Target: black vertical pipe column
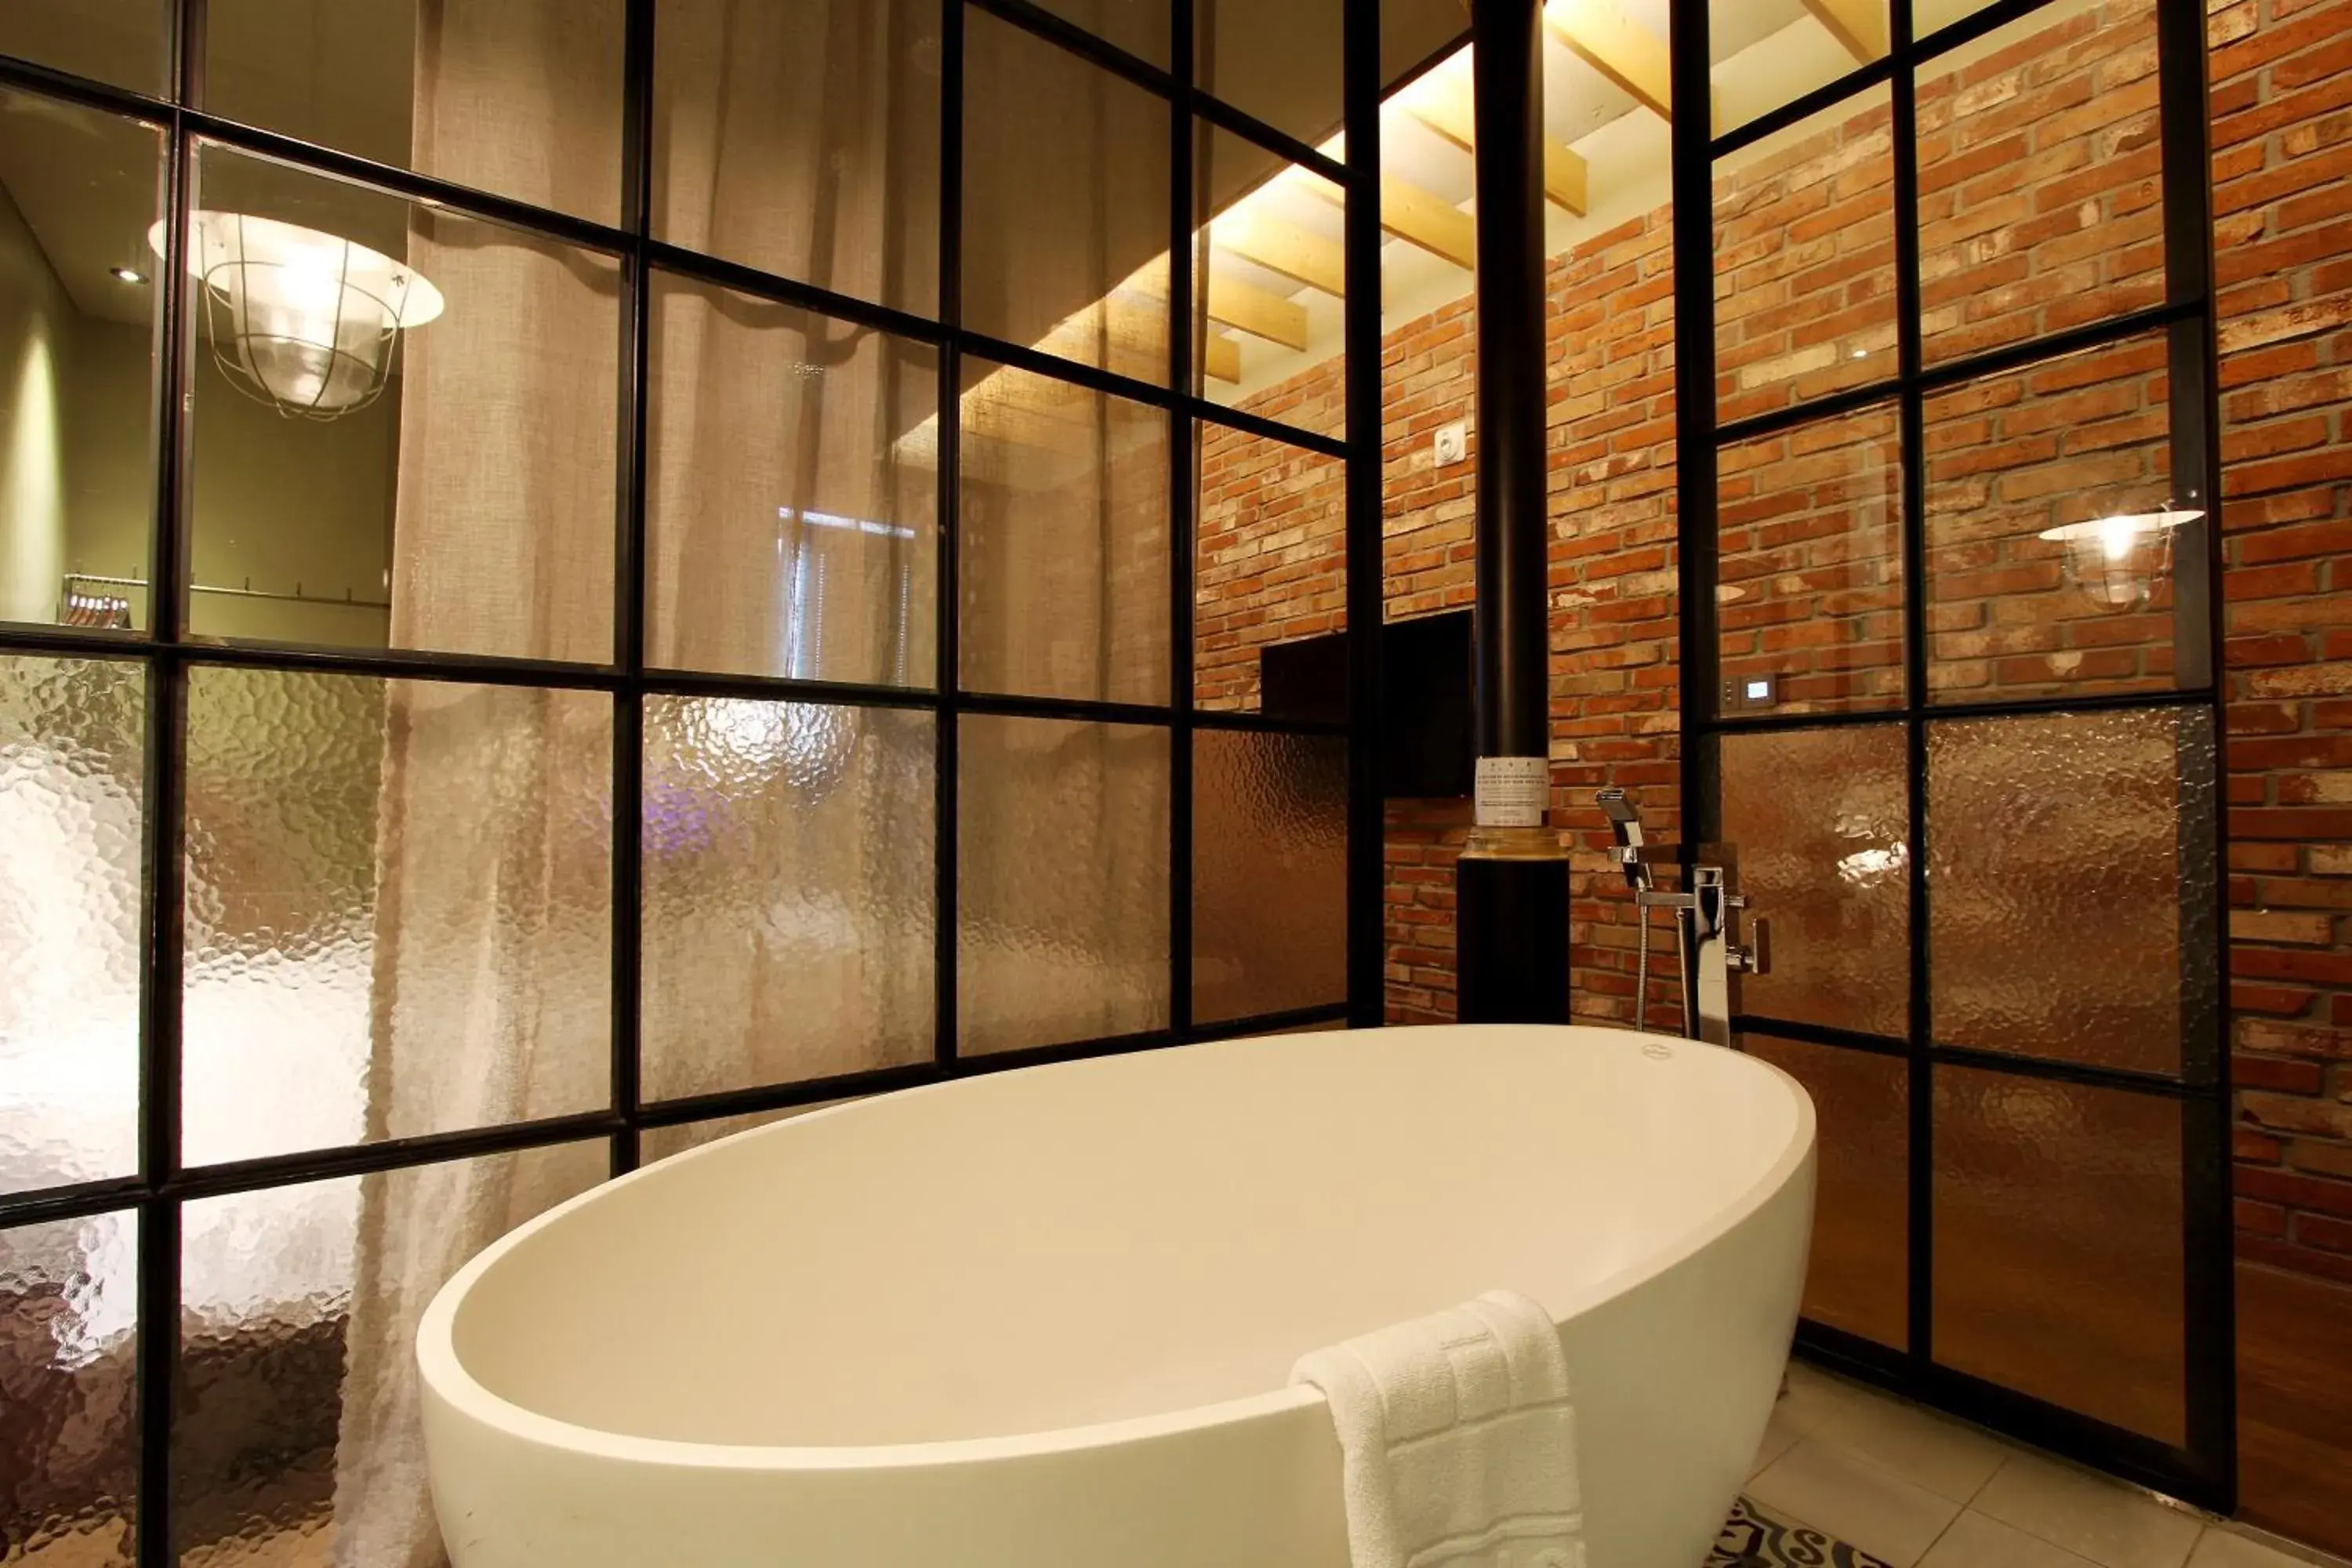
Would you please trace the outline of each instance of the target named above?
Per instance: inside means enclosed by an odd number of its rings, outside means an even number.
[[[1546,562],[1542,62],[1539,0],[1473,0],[1477,269],[1476,683],[1476,826],[1457,868],[1457,1016],[1463,1022],[1565,1022],[1569,1016],[1569,861],[1549,823],[1549,695]]]

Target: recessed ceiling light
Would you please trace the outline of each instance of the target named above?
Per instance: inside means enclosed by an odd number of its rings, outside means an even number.
[[[131,268],[123,267],[110,268],[110,274],[119,281],[131,285],[144,285],[148,280],[146,275]]]

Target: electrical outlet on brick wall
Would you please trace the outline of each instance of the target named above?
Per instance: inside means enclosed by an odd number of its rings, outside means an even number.
[[[1434,434],[1433,443],[1433,466],[1445,467],[1466,460],[1467,430],[1466,421],[1457,420],[1439,427]]]

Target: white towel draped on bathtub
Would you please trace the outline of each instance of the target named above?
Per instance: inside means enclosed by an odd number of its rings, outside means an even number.
[[[1537,1302],[1515,1292],[1496,1290],[1453,1309],[1380,1330],[1305,1355],[1295,1365],[1291,1380],[1320,1388],[1329,1403],[1343,1453],[1345,1500],[1352,1568],[1585,1568],[1573,1415],[1564,1360],[1550,1316]]]

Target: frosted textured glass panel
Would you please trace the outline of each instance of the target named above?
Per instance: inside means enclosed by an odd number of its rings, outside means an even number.
[[[959,865],[960,1037],[965,1053],[979,1054],[1160,1028],[1169,1025],[1169,731],[1150,727],[967,714],[961,721]]]
[[[126,1568],[136,1560],[137,1422],[135,1216],[120,1212],[0,1231],[0,1563],[32,1568]]]
[[[0,1193],[134,1173],[138,1166],[139,1017],[143,798],[144,675],[136,662],[0,657]]]
[[[2183,992],[2183,942],[2198,969],[2210,965],[2213,741],[2208,714],[2200,708],[1935,722],[1928,729],[1930,941],[1934,1030],[1938,1042],[2116,1068],[2176,1074],[2182,1067],[2184,1037],[2201,1038],[2210,981]]]
[[[199,667],[191,672],[188,704],[184,1142],[187,1161],[202,1163],[599,1109],[608,1100],[611,701],[604,694]]]
[[[660,667],[887,685],[934,685],[938,474],[931,460],[918,461],[902,432],[936,429],[940,400],[937,349],[783,306],[656,273],[652,306],[653,402],[648,435],[648,659]]]
[[[1935,1071],[1935,1353],[1942,1364],[2176,1445],[2185,1437],[2181,1112],[2173,1099],[1938,1065]]]
[[[440,1562],[425,1482],[413,1345],[417,1322],[437,1288],[476,1252],[522,1222],[604,1180],[609,1167],[609,1144],[601,1140],[194,1201],[184,1207],[181,1363],[173,1442],[177,1557],[188,1568]]]
[[[1893,405],[1883,405],[1721,448],[1719,462],[1717,615],[1724,709],[1735,715],[1754,710],[1743,699],[1752,680],[1770,680],[1770,710],[1783,713],[1899,706],[1904,690],[1901,446]]]
[[[1195,732],[1193,790],[1193,1007],[1196,1022],[1208,1023],[1346,1000],[1346,867],[1347,747],[1344,738],[1201,730]]]
[[[1742,1048],[1798,1078],[1814,1101],[1819,1160],[1811,1257],[1801,1310],[1811,1320],[1898,1349],[1907,1345],[1908,1200],[1908,1064],[1903,1058],[1748,1034]]]
[[[1909,847],[1906,737],[1900,725],[1725,735],[1721,743],[1723,835],[1738,851],[1740,886],[1749,900],[1749,915],[1771,921],[1772,971],[1741,980],[1741,1007],[1751,1015],[1899,1036],[1907,1031],[1909,970]]]
[[[978,691],[1166,705],[1170,698],[1169,416],[1158,409],[1054,379],[970,360],[961,403],[961,675],[964,687]]]
[[[646,699],[643,849],[643,1091],[653,1100],[800,1079],[929,1059],[934,1052],[936,720],[929,712],[656,695]]]

